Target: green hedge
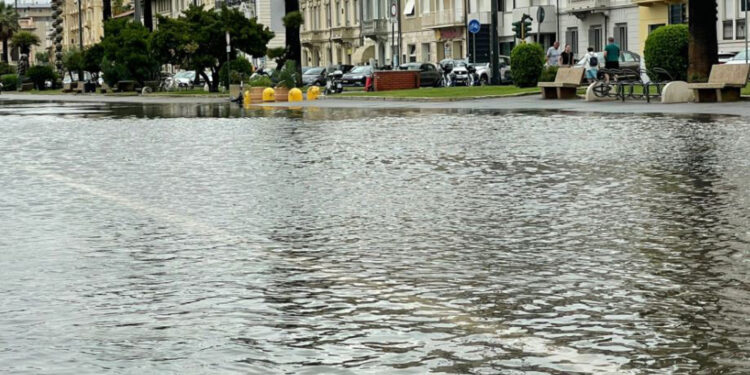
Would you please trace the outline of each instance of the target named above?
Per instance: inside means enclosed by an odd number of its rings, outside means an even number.
[[[545,68],[544,69],[541,74],[539,80],[539,82],[554,82],[558,71],[558,67],[556,66],[549,66]]]
[[[650,34],[647,39],[645,44],[644,55],[647,70],[651,71],[655,68],[662,68],[669,72],[675,80],[687,80],[688,60],[689,30],[687,25],[671,25],[659,27]]]
[[[521,43],[514,48],[511,53],[511,72],[514,84],[519,87],[531,87],[536,86],[540,77],[545,61],[545,54],[541,45],[534,43]]]
[[[248,79],[252,75],[253,71],[253,67],[251,62],[243,58],[239,58],[230,62],[229,66],[231,66],[231,83],[236,84],[240,83],[241,79]],[[222,85],[227,81],[227,64],[224,64],[220,70],[219,74]]]
[[[18,84],[18,78],[17,74],[6,74],[0,76],[0,83],[2,83],[4,92],[5,91],[13,91],[17,90]]]
[[[36,89],[41,90],[45,90],[45,81],[50,80],[48,81],[56,82],[57,76],[53,69],[49,66],[37,65],[29,68],[26,74],[33,83]]]
[[[0,75],[13,74],[17,73],[17,68],[14,66],[4,62],[0,61]]]

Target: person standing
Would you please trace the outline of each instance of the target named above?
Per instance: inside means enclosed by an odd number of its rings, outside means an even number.
[[[574,59],[574,55],[572,51],[572,48],[570,44],[566,44],[564,50],[560,55],[559,62],[559,66],[564,67],[569,67],[573,66],[575,61]]]
[[[555,41],[553,45],[547,51],[546,55],[547,61],[547,65],[550,66],[558,66],[559,58],[561,53],[559,49],[560,45],[559,41]]]
[[[583,56],[581,60],[585,69],[585,77],[590,85],[597,80],[599,68],[601,63],[597,57],[593,47],[588,47],[588,52]]]
[[[621,51],[620,46],[616,44],[613,37],[609,37],[608,40],[609,44],[605,48],[604,54],[605,62],[605,69],[619,69],[620,67],[619,63],[620,59]]]

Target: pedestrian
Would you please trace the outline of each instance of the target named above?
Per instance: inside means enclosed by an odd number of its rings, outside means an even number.
[[[585,69],[585,76],[589,84],[593,83],[597,80],[599,68],[601,63],[598,58],[595,52],[593,47],[588,47],[587,53],[583,56],[581,60]]]
[[[559,61],[559,65],[565,67],[570,67],[574,65],[574,55],[572,51],[572,48],[570,44],[566,44],[564,50],[560,55]]]
[[[605,69],[619,69],[619,63],[621,52],[620,46],[616,44],[613,37],[609,37],[608,40],[609,44],[605,48],[604,54],[605,62]]]
[[[560,51],[559,49],[560,45],[559,41],[555,41],[553,45],[547,51],[546,55],[547,61],[547,65],[550,66],[558,66],[559,59],[560,55]]]

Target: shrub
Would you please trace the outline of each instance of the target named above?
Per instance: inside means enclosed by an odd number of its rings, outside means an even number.
[[[0,76],[0,83],[2,83],[4,92],[5,91],[13,91],[17,90],[18,84],[18,78],[17,74],[7,74]]]
[[[231,67],[231,84],[238,84],[243,79],[250,76],[253,72],[253,67],[251,62],[244,58],[239,58],[232,61],[228,64],[224,64],[220,70],[219,74],[221,82],[224,83],[227,81],[227,66]]]
[[[277,86],[289,89],[296,87],[297,80],[296,61],[288,60],[280,71],[278,71],[278,81]]]
[[[29,68],[26,74],[33,83],[35,87],[39,90],[43,90],[45,87],[45,81],[49,80],[53,82],[56,80],[56,75],[53,69],[49,66],[42,65],[38,65]]]
[[[514,48],[511,53],[511,72],[514,84],[519,87],[531,87],[536,86],[540,77],[545,61],[545,55],[541,45],[534,43],[521,43]]]
[[[674,79],[679,80],[686,80],[687,76],[688,62],[688,54],[689,30],[687,25],[669,25],[660,27],[653,31],[648,37],[645,44],[644,54],[647,70],[651,71],[655,68],[660,68],[664,69],[671,74]]]
[[[265,75],[255,75],[257,76],[251,78],[248,82],[249,87],[270,87],[272,86],[272,82],[271,78]]]
[[[539,80],[539,82],[554,82],[558,71],[558,67],[554,66],[549,66],[545,68],[544,69],[541,74]]]
[[[17,73],[17,68],[14,66],[4,62],[0,61],[0,75],[13,74]]]
[[[104,81],[111,87],[115,87],[118,81],[131,80],[130,72],[123,64],[119,64],[110,62],[105,56],[102,61],[101,67]]]

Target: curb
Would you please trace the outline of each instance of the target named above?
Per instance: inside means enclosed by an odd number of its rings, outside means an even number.
[[[539,92],[530,92],[526,93],[522,93],[499,95],[478,96],[457,98],[441,98],[419,97],[408,98],[404,97],[390,97],[368,96],[338,96],[324,97],[325,100],[341,100],[364,101],[383,101],[406,102],[451,102],[468,101],[488,99],[509,98],[538,95],[539,95]]]

